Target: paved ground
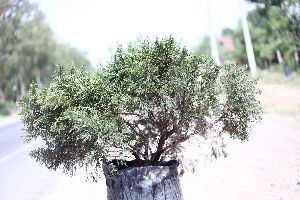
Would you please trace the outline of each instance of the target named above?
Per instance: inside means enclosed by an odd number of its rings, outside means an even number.
[[[21,140],[22,126],[18,119],[11,119],[0,125],[0,195],[0,200],[38,200],[42,198],[47,190],[53,186],[63,177],[62,173],[49,171],[44,167],[40,166],[32,159],[28,155],[29,151],[37,146],[39,143],[23,144]]]

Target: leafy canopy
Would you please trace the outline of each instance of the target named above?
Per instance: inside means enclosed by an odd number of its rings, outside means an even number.
[[[0,84],[0,101],[9,104],[18,100],[26,93],[29,88],[31,82],[34,80],[39,84],[46,84],[49,82],[57,64],[69,63],[73,60],[78,63],[85,63],[86,65],[90,65],[84,53],[66,44],[61,44],[56,41],[50,28],[45,21],[44,15],[38,7],[37,5],[28,0],[1,0],[0,3]],[[9,107],[5,108],[9,111]]]
[[[207,57],[197,56],[188,52],[186,48],[182,48],[171,36],[152,42],[148,39],[141,39],[129,44],[128,48],[118,47],[109,65],[94,72],[73,67],[60,67],[48,87],[38,87],[33,83],[29,93],[20,103],[22,118],[26,129],[25,139],[29,141],[40,138],[44,141],[44,145],[32,152],[32,156],[52,169],[63,168],[67,171],[73,172],[76,168],[86,165],[100,166],[102,162],[108,159],[119,158],[135,159],[134,164],[139,165],[155,165],[165,157],[172,154],[178,150],[180,144],[195,135],[207,136],[211,130],[220,134],[229,133],[231,137],[246,140],[249,135],[249,125],[260,118],[261,108],[255,96],[259,92],[256,88],[256,81],[249,77],[245,67],[238,68],[233,64],[227,64],[223,66],[217,66],[213,60]]]

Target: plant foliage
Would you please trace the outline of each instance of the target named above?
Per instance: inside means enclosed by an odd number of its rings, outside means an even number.
[[[114,158],[134,158],[135,165],[157,165],[165,155],[170,155],[179,148],[180,144],[195,135],[206,136],[212,128],[220,134],[229,133],[230,137],[245,140],[249,137],[249,124],[260,119],[261,110],[260,103],[255,99],[258,92],[256,88],[256,81],[249,77],[245,67],[238,67],[233,64],[218,66],[211,58],[195,55],[188,52],[186,48],[182,48],[171,36],[152,42],[148,39],[141,39],[129,44],[128,48],[118,47],[109,65],[94,72],[82,68],[78,69],[74,67],[60,67],[48,87],[39,87],[32,83],[29,93],[20,103],[21,113],[26,132],[25,137],[27,141],[40,138],[44,141],[44,145],[32,152],[32,156],[51,169],[63,168],[67,171],[73,172],[77,167],[91,165],[100,167],[102,162]]]

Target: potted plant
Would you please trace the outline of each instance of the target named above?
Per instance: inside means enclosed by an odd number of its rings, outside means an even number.
[[[109,64],[95,71],[91,71],[73,66],[68,68],[60,67],[49,86],[38,87],[33,83],[28,94],[20,102],[21,114],[26,133],[24,137],[27,142],[39,138],[44,142],[42,146],[32,152],[31,156],[51,169],[61,168],[72,174],[80,167],[85,167],[92,172],[91,176],[96,180],[99,170],[103,165],[108,187],[108,199],[182,199],[177,173],[178,162],[172,160],[182,143],[196,135],[205,137],[213,131],[219,135],[228,133],[233,138],[244,140],[248,138],[249,125],[260,119],[261,109],[260,104],[256,99],[256,81],[249,76],[246,67],[238,67],[234,64],[216,65],[212,59],[204,56],[196,56],[180,45],[171,36],[151,42],[147,39],[141,39],[129,44],[127,48],[118,47]]]

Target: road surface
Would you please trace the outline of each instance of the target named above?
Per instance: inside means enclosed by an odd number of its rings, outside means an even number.
[[[37,143],[25,144],[21,141],[22,129],[22,125],[20,121],[16,121],[9,124],[4,125],[0,126],[0,200],[39,200],[55,185],[64,175],[60,172],[49,171],[48,169],[43,166],[40,166],[28,155],[29,151],[38,145]]]

